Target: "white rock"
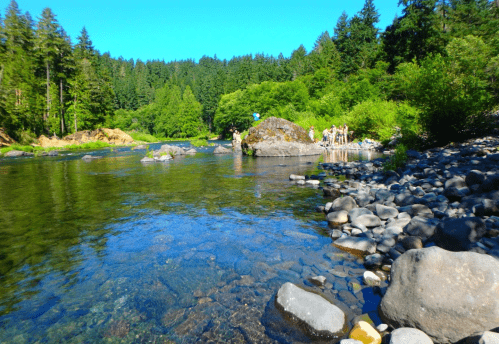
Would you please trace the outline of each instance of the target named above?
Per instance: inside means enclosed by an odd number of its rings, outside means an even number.
[[[499,333],[487,331],[485,331],[481,337],[478,343],[479,344],[499,344]]]
[[[314,180],[308,179],[310,180],[306,180],[306,184],[317,185],[321,184],[320,183],[320,181],[318,180]]]
[[[309,327],[309,331],[313,334],[327,336],[332,336],[345,330],[346,322],[346,317],[342,310],[319,295],[312,293],[306,291],[287,281],[278,291],[276,301],[276,305],[283,311],[292,315],[300,320]]]
[[[418,329],[414,328],[401,328],[394,330],[391,334],[391,338],[389,344],[433,344],[432,339],[425,334],[425,333]]]
[[[292,174],[289,177],[290,180],[305,180],[305,176],[298,175]]]
[[[363,275],[363,280],[364,284],[371,286],[379,286],[381,283],[381,279],[374,273],[370,271],[365,271]]]

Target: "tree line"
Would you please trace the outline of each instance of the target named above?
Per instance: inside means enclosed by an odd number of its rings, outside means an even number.
[[[378,30],[379,14],[372,0],[366,0],[362,9],[350,18],[345,12],[340,16],[332,33],[325,31],[317,39],[310,52],[302,44],[287,58],[281,54],[277,57],[262,54],[239,56],[228,60],[205,56],[198,61],[128,60],[112,57],[95,49],[85,27],[73,43],[48,7],[35,22],[29,13],[22,14],[16,2],[12,0],[0,21],[0,124],[17,140],[28,143],[40,134],[63,135],[80,130],[101,127],[113,127],[152,134],[158,137],[190,137],[214,133],[226,135],[234,125],[242,132],[252,125],[252,112],[259,112],[263,118],[274,116],[290,119],[303,126],[314,125],[318,127],[347,122],[359,138],[367,136],[387,140],[399,126],[410,139],[423,135],[442,141],[442,132],[448,141],[491,122],[486,118],[499,104],[499,0],[401,0],[402,13],[384,31]]]

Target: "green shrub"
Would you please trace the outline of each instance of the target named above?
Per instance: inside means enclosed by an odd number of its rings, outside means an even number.
[[[400,144],[396,146],[396,147],[394,155],[389,158],[383,165],[383,170],[386,171],[392,170],[394,171],[401,167],[405,166],[405,165],[407,161],[407,152],[406,154],[407,149],[405,145],[401,144]]]
[[[163,138],[156,137],[150,134],[141,132],[128,132],[128,133],[135,141],[152,142],[159,142],[163,140],[165,139]]]
[[[190,141],[191,145],[195,146],[196,147],[206,146],[208,145],[208,141],[206,139],[202,139],[198,138]]]
[[[411,133],[417,133],[419,129],[417,122],[418,116],[418,110],[405,103],[396,103],[392,101],[378,100],[368,100],[355,106],[346,116],[345,121],[354,132],[356,137],[362,139],[367,137],[383,141],[389,141],[392,136],[396,131],[396,127],[402,128],[402,133],[408,135]]]

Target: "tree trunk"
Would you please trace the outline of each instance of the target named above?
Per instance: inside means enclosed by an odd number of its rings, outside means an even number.
[[[46,81],[47,93],[46,97],[47,107],[47,111],[43,118],[45,122],[46,122],[49,116],[50,108],[50,77],[49,64],[50,63],[46,62]]]
[[[60,89],[59,87],[60,95],[60,115],[61,133],[61,137],[64,133],[65,129],[64,112],[63,93],[63,82],[61,78],[60,83]]]
[[[77,111],[76,113],[77,98],[75,94],[74,99],[74,125],[75,131],[76,133],[78,129],[77,128]]]

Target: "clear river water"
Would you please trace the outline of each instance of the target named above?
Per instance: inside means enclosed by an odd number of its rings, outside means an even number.
[[[333,247],[326,232],[327,226],[324,215],[315,212],[316,205],[325,203],[321,192],[313,188],[298,186],[289,181],[289,174],[309,174],[317,172],[318,161],[367,158],[353,153],[335,152],[323,157],[281,158],[253,158],[235,154],[213,155],[213,147],[200,148],[198,155],[178,157],[165,163],[141,164],[145,152],[124,147],[86,152],[63,152],[57,157],[0,158],[0,343],[305,343],[310,341],[275,309],[274,296],[281,285],[288,281],[321,292],[346,311],[350,320],[355,315],[375,312],[379,299],[370,288],[361,288],[362,264],[358,259]],[[328,282],[325,288],[314,287],[307,278],[324,275]],[[85,161],[81,159],[84,154],[104,156],[99,160]],[[161,144],[153,144],[149,149],[158,149]],[[174,143],[187,148],[190,143]]]

